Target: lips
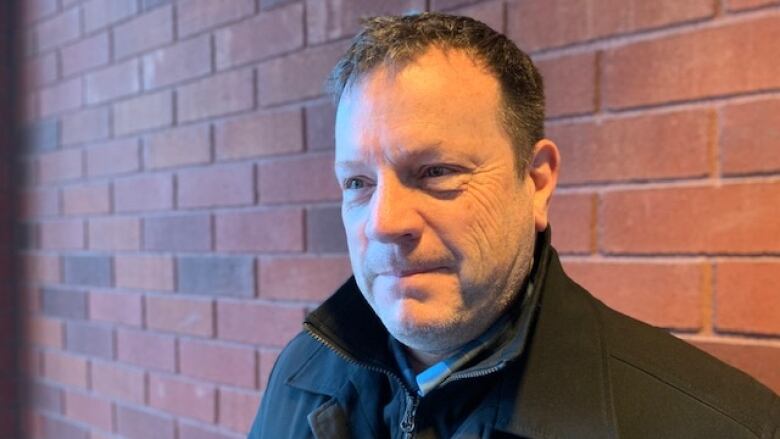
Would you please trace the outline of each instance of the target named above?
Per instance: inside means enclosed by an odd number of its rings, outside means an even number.
[[[407,277],[415,275],[436,272],[442,272],[446,271],[446,267],[437,266],[433,267],[405,267],[401,269],[392,269],[378,274],[381,275],[397,277]]]

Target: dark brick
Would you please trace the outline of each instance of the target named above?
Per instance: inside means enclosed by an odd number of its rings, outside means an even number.
[[[115,341],[113,331],[110,327],[78,322],[69,322],[66,326],[66,334],[65,338],[67,351],[108,359],[113,359],[115,352]]]
[[[345,235],[339,207],[336,206],[332,207],[323,207],[311,208],[307,210],[306,220],[307,240],[307,250],[319,253],[342,252],[346,252],[347,248]]]
[[[179,283],[178,288],[180,292],[193,294],[250,297],[254,297],[254,261],[252,257],[237,256],[233,257],[209,256],[200,257],[196,256],[187,256],[178,258],[177,264]]]
[[[63,394],[62,390],[39,381],[35,381],[32,386],[32,401],[35,408],[55,413],[63,413]]]
[[[63,267],[64,283],[72,285],[85,285],[103,287],[110,287],[112,283],[111,268],[111,260],[109,256],[80,255],[76,256],[63,256]]]
[[[117,433],[124,437],[131,439],[173,439],[175,434],[174,428],[174,420],[167,416],[162,416],[156,412],[128,407],[122,406],[116,406],[116,423]]]
[[[42,418],[42,430],[44,439],[89,439],[89,430],[65,420],[57,419],[52,417],[44,416]]]
[[[82,291],[66,290],[41,289],[41,308],[44,314],[48,316],[75,319],[87,319],[87,293]]]
[[[143,11],[147,11],[151,9],[171,3],[171,0],[143,0],[142,5]]]
[[[59,124],[57,118],[46,118],[33,123],[27,128],[25,141],[28,150],[39,152],[44,151],[51,151],[57,149],[59,141]]]
[[[144,220],[144,248],[148,250],[171,251],[208,251],[211,247],[211,218],[206,215],[177,215],[173,216],[153,217]]]

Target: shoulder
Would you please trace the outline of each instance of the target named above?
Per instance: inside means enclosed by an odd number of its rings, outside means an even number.
[[[334,362],[326,348],[304,332],[301,332],[288,343],[280,354],[272,370],[263,394],[262,402],[249,435],[249,439],[257,439],[287,437],[308,437],[308,415],[329,399],[328,391],[333,382],[315,378],[316,371],[325,364]]]
[[[753,378],[661,329],[646,324],[612,310],[591,296],[602,327],[603,341],[616,412],[622,418],[630,417],[635,426],[648,421],[641,415],[644,410],[652,410],[661,415],[668,411],[673,422],[723,422],[734,425],[735,430],[747,430],[757,437],[770,437],[780,426],[780,398]]]

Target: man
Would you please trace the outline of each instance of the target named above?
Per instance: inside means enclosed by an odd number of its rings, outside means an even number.
[[[369,19],[331,75],[337,109],[335,172],[343,190],[342,214],[354,276],[306,319],[305,330],[287,346],[275,366],[250,438],[705,438],[780,438],[780,399],[752,379],[667,334],[612,311],[566,277],[549,242],[548,208],[561,163],[557,146],[543,135],[544,106],[542,80],[528,57],[503,36],[479,22],[464,17],[426,14]]]

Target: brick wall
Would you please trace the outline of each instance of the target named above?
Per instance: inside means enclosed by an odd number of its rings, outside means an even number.
[[[472,15],[507,33],[534,56],[548,81],[549,133],[565,154],[562,185],[553,205],[554,240],[573,276],[614,307],[677,333],[780,390],[780,133],[777,129],[780,106],[780,2],[763,0],[622,1],[504,0],[394,0],[390,1],[324,0],[28,0],[24,24],[25,127],[29,135],[21,166],[30,176],[24,184],[22,221],[29,245],[22,253],[29,312],[33,407],[27,424],[34,438],[103,438],[220,439],[241,437],[248,429],[278,350],[298,331],[301,318],[350,273],[338,210],[339,191],[331,174],[333,109],[322,92],[323,79],[363,15],[432,9]]]

